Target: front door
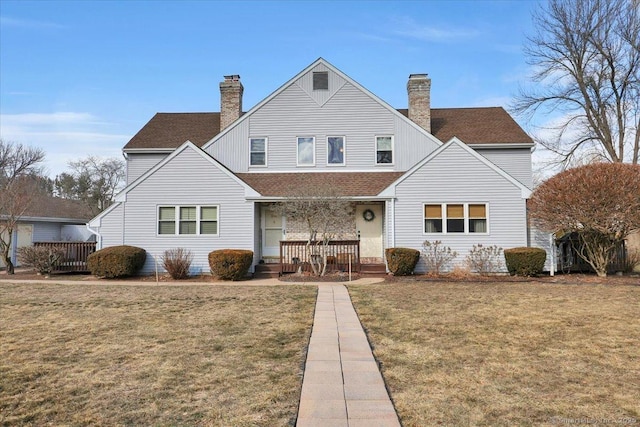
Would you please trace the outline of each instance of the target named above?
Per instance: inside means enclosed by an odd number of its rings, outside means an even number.
[[[379,204],[360,204],[356,206],[356,225],[358,234],[360,238],[360,258],[383,258],[382,234],[383,230],[383,205]]]
[[[262,246],[262,257],[280,257],[280,241],[284,240],[285,224],[285,218],[279,213],[264,205],[261,209]]]

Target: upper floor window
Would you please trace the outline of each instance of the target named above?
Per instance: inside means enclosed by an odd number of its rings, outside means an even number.
[[[345,137],[342,136],[336,137],[331,136],[327,138],[327,165],[345,165]]]
[[[297,166],[315,166],[315,137],[297,137]]]
[[[376,136],[376,164],[393,164],[393,136]]]
[[[267,162],[267,138],[250,138],[250,166],[266,166]]]
[[[328,90],[328,72],[324,71],[326,72],[313,72],[313,90]]]
[[[218,235],[218,206],[162,206],[158,208],[158,234],[163,235]]]
[[[453,203],[455,204],[424,204],[424,233],[487,233],[487,204],[480,204]]]

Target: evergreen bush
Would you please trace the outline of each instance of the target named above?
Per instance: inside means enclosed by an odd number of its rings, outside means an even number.
[[[247,275],[253,261],[253,251],[237,249],[225,249],[209,252],[208,259],[212,274],[223,280],[243,280]]]
[[[511,275],[526,276],[534,276],[542,273],[546,259],[546,251],[540,248],[526,247],[517,247],[519,248],[505,249],[504,252],[505,260],[508,271]]]
[[[105,248],[90,254],[87,260],[87,266],[90,272],[97,277],[112,278],[134,276],[144,265],[146,258],[146,251],[142,248],[124,245]]]
[[[416,266],[421,253],[414,249],[406,248],[387,248],[385,253],[389,270],[394,276],[412,275]]]

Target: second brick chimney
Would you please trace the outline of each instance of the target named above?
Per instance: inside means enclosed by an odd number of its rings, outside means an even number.
[[[224,76],[224,80],[220,84],[221,105],[220,112],[220,129],[221,131],[227,127],[232,123],[239,118],[242,113],[242,107],[243,85],[241,84],[239,75],[231,75],[227,76]]]
[[[429,132],[431,132],[431,119],[430,96],[431,80],[427,74],[411,74],[407,85],[408,97],[408,118]]]

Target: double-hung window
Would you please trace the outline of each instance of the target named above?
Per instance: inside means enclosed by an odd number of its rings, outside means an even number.
[[[376,136],[376,164],[393,164],[393,136]]]
[[[218,235],[218,206],[160,206],[158,209],[158,235]]]
[[[267,166],[267,138],[261,137],[263,138],[250,138],[250,166]]]
[[[445,203],[443,204],[424,204],[424,233],[488,233],[487,222],[487,204],[458,203]]]
[[[345,136],[328,136],[327,139],[327,165],[345,165]]]
[[[315,166],[315,137],[297,137],[297,166]]]

